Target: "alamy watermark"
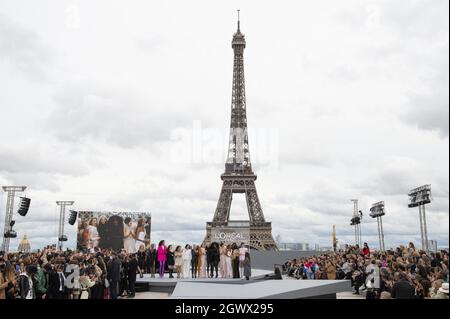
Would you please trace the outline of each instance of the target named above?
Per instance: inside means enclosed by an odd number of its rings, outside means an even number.
[[[194,120],[191,127],[180,127],[173,129],[170,133],[169,149],[167,154],[169,163],[176,164],[181,163],[199,165],[216,165],[225,164],[228,154],[230,139],[230,128],[221,128],[203,127],[201,120]],[[250,156],[250,161],[252,165],[265,170],[277,170],[279,163],[279,128],[249,128],[247,131]]]

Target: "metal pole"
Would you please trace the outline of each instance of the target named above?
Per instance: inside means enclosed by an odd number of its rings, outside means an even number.
[[[421,243],[422,249],[425,249],[424,238],[423,220],[422,217],[422,209],[420,204],[419,206],[419,211],[420,225],[421,239]]]
[[[422,205],[423,224],[424,232],[425,251],[429,252],[428,251],[428,240],[427,227],[426,220],[425,205]]]
[[[362,225],[361,223],[357,226],[359,226],[359,235],[360,247],[362,247]]]
[[[383,228],[382,222],[382,218],[380,215],[380,223],[381,237],[382,247],[382,251],[385,251],[384,233]]]
[[[58,247],[62,252],[63,246],[63,241],[60,240],[60,239],[64,233],[64,226],[65,208],[65,204],[61,204],[60,207],[60,217],[59,222],[58,241]]]
[[[378,216],[376,217],[377,221],[378,236],[379,238],[379,249],[382,250],[381,238],[380,223],[380,217]]]

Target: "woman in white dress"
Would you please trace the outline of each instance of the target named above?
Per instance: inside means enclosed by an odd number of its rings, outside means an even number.
[[[202,244],[202,245],[199,250],[200,267],[199,268],[199,278],[206,278],[207,276],[206,272],[207,260],[205,244]]]
[[[189,244],[187,244],[184,249],[182,257],[183,259],[183,278],[189,278],[190,272],[190,268],[192,256],[191,248]]]
[[[226,248],[226,255],[225,259],[226,269],[224,276],[224,278],[232,278],[232,265],[231,260],[232,252],[231,245],[228,245]]]
[[[88,248],[92,250],[98,246],[100,237],[97,229],[97,220],[96,218],[92,218],[89,222],[89,224],[87,228],[89,235],[89,237]]]
[[[134,228],[130,217],[126,217],[124,221],[124,248],[128,254],[135,253],[136,251],[135,229]]]
[[[145,222],[142,218],[138,220],[138,221],[135,232],[136,237],[135,235],[136,244],[135,242],[136,248],[135,246],[137,252],[143,243],[145,246]]]
[[[221,278],[225,278],[226,276],[227,271],[226,266],[226,255],[227,249],[225,244],[223,243],[221,243],[219,249],[220,259],[219,266],[219,270]]]

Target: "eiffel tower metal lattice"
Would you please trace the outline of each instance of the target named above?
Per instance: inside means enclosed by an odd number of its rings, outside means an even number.
[[[229,145],[229,149],[225,167],[225,173],[221,175],[223,184],[213,221],[207,223],[207,233],[204,243],[211,243],[211,230],[215,228],[224,228],[230,225],[229,221],[231,204],[234,193],[244,193],[246,198],[247,207],[249,215],[250,241],[251,248],[259,250],[278,250],[277,246],[272,236],[271,222],[266,222],[256,190],[255,181],[257,177],[254,173],[251,166],[248,140],[244,72],[244,61],[243,54],[246,43],[244,35],[240,32],[240,22],[238,17],[238,23],[237,32],[233,35],[232,46],[234,53],[234,59],[232,93],[231,114]]]

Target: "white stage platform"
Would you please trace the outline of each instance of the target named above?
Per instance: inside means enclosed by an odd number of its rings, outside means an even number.
[[[351,291],[350,281],[346,280],[297,280],[290,278],[285,278],[282,280],[267,280],[268,276],[273,275],[273,271],[254,269],[250,280],[241,279],[219,278],[205,278],[169,279],[167,273],[163,279],[158,277],[152,279],[150,275],[144,275],[144,278],[138,278],[136,283],[143,291],[162,292],[169,293],[171,299],[262,299],[266,298],[281,299],[316,298],[336,298],[336,293]],[[236,289],[236,285],[239,285],[239,289]]]
[[[172,292],[176,285],[183,282],[205,283],[216,284],[222,283],[233,284],[243,284],[247,282],[244,277],[240,279],[226,278],[182,278],[184,279],[169,278],[169,276],[166,272],[164,278],[160,278],[159,275],[155,275],[155,278],[151,278],[151,275],[145,273],[143,278],[138,277],[136,281],[136,285],[141,287],[147,285],[148,287],[148,291],[168,292]],[[265,270],[255,269],[251,271],[253,275],[249,281],[261,280],[267,276],[273,274],[273,271]]]
[[[226,283],[218,283],[214,284],[210,283],[180,282],[175,288],[170,298],[175,299],[270,299],[288,299],[311,298],[336,298],[336,293],[347,291],[351,291],[351,286],[350,281],[344,280],[262,280],[260,281],[250,281],[236,289],[235,285],[230,285]]]

